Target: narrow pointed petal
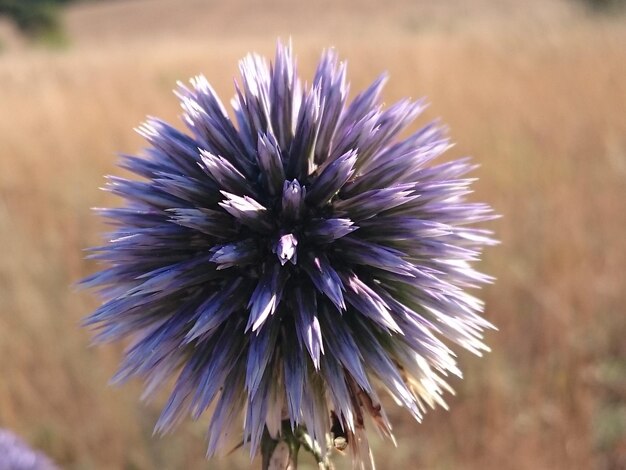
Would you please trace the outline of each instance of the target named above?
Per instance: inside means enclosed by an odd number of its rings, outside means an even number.
[[[345,63],[337,64],[337,54],[331,49],[324,54],[317,69],[313,83],[315,87],[320,89],[321,102],[323,106],[322,114],[319,119],[320,123],[320,128],[315,149],[314,162],[318,165],[322,164],[330,155],[332,142],[336,132],[340,117],[346,101],[348,91],[348,87],[346,83],[346,68]]]
[[[296,330],[300,343],[305,345],[313,362],[315,369],[319,369],[320,365],[320,356],[324,353],[324,349],[322,333],[319,321],[317,317],[317,301],[315,293],[310,291],[299,288],[295,291],[296,309],[295,315]]]
[[[256,393],[248,396],[245,412],[244,429],[244,440],[249,441],[249,446],[250,458],[253,458],[258,451],[260,446],[262,437],[266,427],[266,422],[270,407],[270,399],[271,389],[274,382],[270,368],[272,371],[276,368],[270,365],[265,371],[261,379],[258,387]]]
[[[308,258],[307,262],[302,263],[302,267],[309,276],[314,285],[319,291],[327,296],[340,311],[345,310],[345,304],[342,291],[343,287],[342,283],[337,273],[330,264],[325,254]]]
[[[246,400],[244,387],[245,365],[243,359],[237,360],[237,368],[227,375],[222,387],[220,396],[216,400],[216,404],[208,430],[208,441],[207,456],[212,456],[219,452],[225,454],[228,440],[234,434],[240,432],[237,428],[239,424],[238,418]]]
[[[303,393],[302,404],[300,410],[301,420],[305,425],[308,433],[316,444],[319,446],[321,454],[325,455],[327,451],[326,446],[326,434],[330,428],[330,414],[326,398],[326,386],[322,378],[319,374],[309,374],[306,385],[303,389]]]
[[[273,370],[268,372],[271,377],[271,382],[267,400],[268,409],[265,418],[265,424],[271,437],[277,438],[282,430],[282,423],[285,411],[285,398],[284,393],[285,387],[284,380],[284,376],[280,361],[278,359],[274,361]]]
[[[184,120],[202,148],[214,154],[226,158],[241,171],[248,176],[253,174],[254,167],[252,163],[254,149],[245,143],[239,135],[236,128],[228,117],[226,110],[212,87],[204,76],[197,76],[191,80],[192,90],[180,83],[177,93],[184,111]]]
[[[344,218],[333,218],[329,219],[315,219],[310,222],[305,232],[307,236],[313,239],[318,243],[330,243],[343,237],[359,229],[350,219]]]
[[[270,232],[274,224],[271,223],[268,211],[265,207],[250,197],[246,196],[241,197],[224,191],[221,193],[227,198],[218,204],[242,224],[260,232]]]
[[[270,315],[274,314],[281,300],[284,286],[286,280],[285,273],[277,263],[269,266],[259,280],[257,286],[252,295],[248,304],[250,311],[248,322],[246,328],[246,332],[250,329],[254,332],[260,328]]]
[[[274,328],[262,328],[255,334],[251,336],[247,356],[246,383],[246,387],[249,397],[256,395],[263,376],[270,361],[275,352],[275,346],[278,336],[278,329]]]
[[[346,378],[344,370],[339,359],[330,355],[324,355],[321,362],[321,372],[325,379],[329,390],[331,399],[334,406],[334,411],[337,415],[342,416],[345,427],[344,431],[350,431],[354,432],[355,428],[356,415],[351,394],[346,382]]]
[[[408,99],[404,99],[376,115],[375,131],[365,136],[363,141],[358,148],[361,149],[356,168],[360,171],[376,161],[379,155],[401,131],[408,127],[413,121],[425,108],[423,100],[412,102]]]
[[[282,214],[287,220],[294,221],[299,220],[302,215],[304,207],[304,203],[306,195],[306,188],[302,187],[296,179],[291,182],[285,181],[283,186],[282,205]]]
[[[382,74],[364,91],[358,95],[344,111],[342,114],[340,124],[339,126],[341,130],[353,123],[359,121],[372,110],[376,108],[379,102],[381,93],[384,86],[388,79],[387,74]]]
[[[257,243],[253,239],[248,239],[240,242],[230,243],[223,245],[217,245],[210,250],[214,255],[210,258],[212,262],[218,264],[217,270],[238,266],[242,267],[253,263],[258,260],[259,255]]]
[[[228,285],[215,293],[201,305],[197,309],[196,314],[197,318],[193,326],[186,335],[185,340],[188,343],[198,338],[211,332],[220,325],[234,312],[242,310],[245,306],[246,300],[244,293],[250,291],[249,284],[240,279],[236,279]]]
[[[280,193],[285,178],[285,174],[283,166],[282,155],[280,148],[272,135],[259,134],[257,144],[257,160],[262,173],[262,178],[265,186],[271,195],[275,195]]]
[[[363,390],[367,392],[371,391],[372,387],[365,371],[365,366],[356,341],[358,338],[353,335],[348,324],[344,322],[333,312],[324,305],[320,305],[320,321],[322,329],[327,333],[325,336],[326,354],[338,359],[345,368]]]
[[[248,135],[252,138],[261,133],[265,133],[272,132],[270,116],[270,99],[269,95],[270,79],[270,73],[268,64],[264,58],[256,54],[250,54],[240,61],[239,68],[242,82],[241,86],[236,86],[239,112],[239,122],[240,126],[246,128]]]
[[[129,180],[121,177],[109,176],[105,190],[133,202],[140,203],[157,210],[162,210],[174,207],[180,207],[185,205],[185,201],[164,191],[158,189],[154,183]]]
[[[415,239],[430,238],[437,238],[444,237],[451,234],[454,230],[452,226],[435,221],[427,220],[422,220],[410,217],[376,217],[360,222],[360,236],[370,241],[391,243],[404,241],[411,246],[415,246]]]
[[[357,155],[356,151],[350,151],[333,161],[321,171],[319,175],[313,182],[308,190],[306,199],[309,204],[314,205],[324,205],[329,201],[354,174],[354,165],[357,160]]]
[[[302,411],[304,403],[303,402],[304,395],[307,388],[307,379],[310,375],[307,370],[306,352],[300,343],[295,341],[290,337],[286,337],[283,333],[282,343],[284,350],[284,372],[286,401],[292,427],[301,420]]]
[[[231,319],[220,327],[221,334],[214,335],[215,340],[209,343],[204,343],[202,347],[196,349],[189,364],[189,378],[185,377],[184,370],[178,382],[183,384],[195,376],[197,383],[191,401],[192,416],[197,419],[211,404],[217,396],[224,383],[226,378],[237,365],[243,346],[243,337],[234,339],[227,333],[234,331],[241,331],[243,326],[241,321]]]
[[[145,209],[133,207],[103,208],[92,208],[101,217],[108,219],[111,224],[118,226],[130,226],[140,228],[150,228],[162,224],[167,217],[162,211],[153,209]]]
[[[338,199],[333,202],[334,209],[340,214],[346,214],[353,220],[358,223],[363,220],[371,218],[391,209],[403,206],[422,196],[415,190],[415,184],[401,184],[393,187],[368,191],[346,199]]]
[[[438,157],[451,147],[450,141],[441,137],[437,140],[422,143],[416,147],[408,145],[404,142],[398,144],[391,148],[377,154],[376,158],[371,160],[369,165],[359,171],[359,176],[342,188],[342,195],[351,196],[368,190],[382,188],[392,185],[415,181],[424,164]],[[423,133],[430,137],[430,129],[426,128],[411,138],[418,142],[424,139]]]
[[[360,349],[363,359],[372,371],[384,384],[396,399],[402,403],[415,417],[419,416],[419,411],[417,405],[416,398],[402,378],[398,369],[383,348],[379,347],[380,341],[372,331],[361,321],[355,323],[355,333],[364,340],[359,342]]]
[[[149,117],[146,122],[141,125],[136,129],[137,133],[147,140],[153,146],[152,150],[158,153],[160,161],[167,159],[179,168],[187,175],[198,177],[202,174],[197,165],[200,161],[200,156],[198,151],[199,143],[190,137],[176,129],[167,123],[157,118]]]
[[[209,209],[182,208],[167,209],[172,214],[169,220],[181,226],[193,229],[210,236],[222,239],[231,239],[236,233],[234,225],[232,223],[232,219],[222,212]]]
[[[301,91],[299,82],[296,76],[296,67],[291,48],[291,44],[286,46],[279,43],[276,50],[275,62],[270,66],[271,72],[270,96],[271,100],[270,109],[272,126],[281,149],[287,149],[290,147],[294,137],[294,117],[298,112],[298,107],[301,100]]]
[[[199,206],[212,206],[220,200],[219,186],[211,180],[203,176],[196,178],[184,175],[161,172],[156,172],[153,178],[156,187],[159,190],[176,197],[183,201],[186,205],[194,207]]]
[[[203,150],[201,150],[202,168],[209,174],[222,190],[239,195],[249,195],[258,198],[258,192],[248,179],[227,160]]]
[[[286,172],[288,178],[303,179],[308,175],[314,163],[314,151],[320,124],[319,118],[320,112],[320,101],[319,88],[315,88],[305,95],[304,100],[301,106],[295,131],[295,136],[290,146]]]
[[[337,243],[341,243],[342,248],[342,257],[346,260],[355,264],[373,267],[387,271],[408,276],[414,276],[414,266],[409,262],[404,260],[402,252],[396,250],[353,238],[343,238]]]
[[[330,159],[334,159],[345,153],[351,149],[358,149],[361,147],[360,142],[372,133],[376,125],[376,117],[380,109],[380,96],[383,88],[387,80],[387,75],[383,74],[367,89],[356,97],[348,107],[343,109],[335,134],[338,138],[333,142]]]
[[[345,297],[348,303],[354,307],[359,313],[366,316],[375,323],[392,332],[403,334],[401,329],[393,317],[392,312],[388,304],[373,290],[353,273],[349,273],[341,276],[344,286],[346,286]]]

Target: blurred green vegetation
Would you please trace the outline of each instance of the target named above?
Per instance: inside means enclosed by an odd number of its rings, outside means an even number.
[[[70,3],[76,0],[0,0],[0,15],[6,15],[13,20],[21,32],[32,38],[44,40],[46,42],[56,43],[63,42],[64,37],[59,12],[62,5]]]
[[[624,9],[626,6],[626,0],[580,0],[584,3],[590,7],[594,10],[603,12],[614,11],[620,9]]]

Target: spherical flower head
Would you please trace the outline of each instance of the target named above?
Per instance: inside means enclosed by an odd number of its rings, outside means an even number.
[[[33,450],[23,441],[18,437],[9,431],[0,428],[0,470],[56,470],[57,468],[46,456],[39,452]]]
[[[465,201],[472,180],[464,176],[475,167],[466,159],[431,165],[450,145],[442,130],[432,123],[403,139],[398,137],[424,109],[424,102],[403,100],[385,109],[380,102],[384,76],[349,102],[344,66],[331,50],[323,54],[310,86],[300,84],[290,47],[279,44],[272,63],[254,54],[240,62],[241,79],[232,102],[233,120],[204,76],[177,90],[188,134],[152,117],[138,131],[150,143],[143,157],[123,156],[122,167],[143,178],[139,180],[111,177],[106,189],[126,200],[125,207],[99,210],[116,227],[107,245],[95,248],[92,257],[109,265],[84,281],[87,286],[98,287],[105,301],[85,322],[99,330],[95,339],[105,342],[133,336],[116,380],[139,376],[145,379],[147,397],[173,376],[177,378],[156,428],[165,432],[187,415],[197,418],[210,408],[208,455],[227,448],[229,437],[240,433],[254,455],[266,428],[273,437],[280,433],[283,420],[305,428],[324,449],[325,435],[332,429],[351,445],[358,466],[370,459],[363,420],[368,415],[383,434],[393,440],[390,424],[381,405],[377,390],[383,389],[420,421],[427,405],[441,404],[448,373],[460,375],[448,344],[455,343],[478,354],[486,349],[480,332],[492,325],[481,317],[482,303],[466,291],[491,279],[472,268],[483,247],[492,243],[490,232],[472,226],[493,217],[490,206]]]

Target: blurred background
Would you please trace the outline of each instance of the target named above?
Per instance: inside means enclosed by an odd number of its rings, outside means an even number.
[[[473,155],[480,166],[474,199],[489,202],[505,217],[491,224],[503,244],[488,250],[480,268],[499,280],[479,293],[486,301],[486,316],[500,328],[486,339],[494,351],[481,359],[461,352],[459,359],[466,379],[451,381],[457,395],[447,397],[452,411],[434,410],[421,425],[394,409],[398,449],[373,438],[379,469],[626,469],[626,43],[625,2],[617,0],[438,0],[309,0],[119,0],[81,1],[0,0],[0,426],[10,428],[66,469],[250,469],[245,450],[221,460],[205,461],[204,422],[185,422],[173,435],[154,439],[151,432],[163,402],[139,403],[140,383],[108,387],[123,346],[89,347],[89,333],[79,328],[80,319],[96,306],[96,299],[72,286],[97,266],[83,260],[83,249],[99,243],[105,227],[89,208],[120,203],[96,188],[104,184],[103,174],[121,174],[115,166],[117,152],[137,153],[144,144],[132,130],[150,113],[180,125],[178,104],[171,92],[175,82],[203,72],[228,103],[239,58],[249,51],[272,55],[277,37],[292,38],[302,75],[310,79],[322,48],[335,46],[347,64],[353,92],[360,90],[385,69],[392,75],[385,96],[388,103],[405,96],[427,96],[431,104],[421,123],[440,116],[457,144],[447,156]],[[349,468],[347,459],[337,457],[338,468]],[[301,467],[314,468],[306,458]]]

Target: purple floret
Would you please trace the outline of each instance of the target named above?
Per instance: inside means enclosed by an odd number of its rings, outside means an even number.
[[[0,470],[57,470],[57,468],[50,459],[43,454],[30,448],[24,441],[14,434],[7,430],[0,429]]]

